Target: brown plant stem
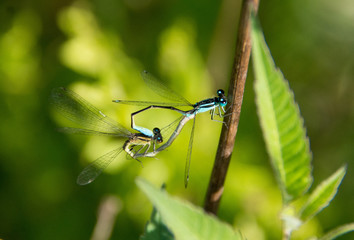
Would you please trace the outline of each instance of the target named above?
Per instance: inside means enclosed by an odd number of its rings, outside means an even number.
[[[251,9],[255,12],[258,10],[259,0],[243,0],[238,31],[238,35],[236,45],[236,50],[233,68],[232,76],[230,80],[230,85],[228,93],[228,97],[231,102],[230,115],[226,116],[224,120],[227,126],[223,126],[216,156],[205,200],[204,207],[205,211],[216,214],[217,212],[224,187],[224,182],[233,150],[240,117],[242,103],[250,56],[251,48],[250,30],[251,26],[250,23]]]

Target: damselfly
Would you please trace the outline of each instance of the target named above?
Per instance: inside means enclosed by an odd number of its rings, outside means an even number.
[[[162,143],[163,141],[159,128],[154,128],[152,131],[145,129],[144,133],[133,133],[118,123],[107,116],[102,112],[77,94],[70,90],[63,88],[57,88],[52,90],[51,98],[51,102],[55,109],[57,111],[66,118],[74,123],[78,124],[81,128],[75,128],[69,127],[61,128],[60,130],[67,133],[99,135],[105,135],[127,139],[123,145],[123,146],[113,150],[100,157],[85,168],[83,170],[79,175],[76,182],[80,185],[85,185],[90,183],[95,180],[108,165],[124,150],[128,155],[137,160],[137,154],[141,157],[145,155],[153,144],[153,150],[155,151],[157,143]],[[134,151],[134,146],[141,146],[140,148]],[[144,152],[141,151],[145,148]]]
[[[184,115],[181,120],[181,124],[178,127],[183,127],[187,121],[188,121],[194,118],[189,142],[187,157],[186,160],[184,182],[186,188],[189,180],[189,175],[191,159],[192,147],[194,135],[195,123],[195,118],[197,114],[204,112],[210,111],[211,119],[214,120],[214,114],[218,115],[219,117],[223,117],[225,110],[224,108],[227,104],[227,100],[222,89],[217,90],[217,97],[209,98],[193,104],[158,80],[154,77],[147,71],[143,71],[141,74],[143,79],[148,87],[149,87],[162,97],[172,100],[174,102],[155,102],[135,101],[117,100],[113,100],[113,102],[132,105],[149,106],[131,114],[131,127],[136,130],[142,132],[149,129],[136,125],[134,120],[134,116],[140,113],[149,109],[156,108],[167,109],[171,110],[176,111]],[[170,141],[163,145],[167,147],[174,139],[178,135],[173,135],[170,137]],[[182,110],[176,107],[179,106],[188,106],[193,108],[189,110]]]

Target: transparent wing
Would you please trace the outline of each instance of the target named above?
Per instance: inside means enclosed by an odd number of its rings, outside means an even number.
[[[182,103],[186,105],[192,106],[192,104],[182,96],[169,88],[165,84],[158,80],[150,73],[145,70],[141,72],[142,77],[145,82],[147,86],[157,93],[159,95],[174,102],[178,103]]]
[[[162,135],[164,138],[164,139],[172,134],[175,130],[177,126],[184,117],[185,116],[180,116],[182,117],[179,117],[172,122],[166,126],[165,126],[160,130]]]
[[[78,124],[84,128],[87,129],[98,132],[115,134],[117,136],[129,136],[131,133],[126,129],[122,126],[104,114],[98,109],[77,94],[72,91],[68,89],[62,88],[56,88],[52,90],[51,98],[51,102],[57,111],[65,117],[73,122]]]
[[[117,133],[97,132],[99,131],[97,131],[91,130],[78,128],[65,127],[61,128],[58,128],[58,131],[71,134],[91,135],[96,135],[113,136],[117,136]],[[126,137],[128,137],[127,135]]]
[[[122,152],[123,148],[121,147],[109,152],[102,156],[97,159],[85,168],[82,171],[79,175],[77,179],[77,184],[81,185],[85,185],[90,183],[95,180],[110,163]]]
[[[143,101],[137,101],[119,100],[114,100],[112,101],[117,103],[129,105],[142,106],[149,106],[153,105],[166,106],[189,106],[192,104],[173,102],[161,102]]]
[[[184,181],[185,187],[186,189],[188,184],[189,178],[190,168],[191,160],[192,148],[194,136],[195,122],[196,117],[195,119],[194,117],[193,124],[191,132],[191,136],[190,137],[188,149],[186,162],[185,166],[185,170]]]

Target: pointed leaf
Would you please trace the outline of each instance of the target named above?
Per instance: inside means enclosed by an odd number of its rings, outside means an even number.
[[[339,186],[346,172],[346,167],[341,167],[341,168],[334,173],[334,174],[324,181],[316,188],[307,201],[300,212],[300,218],[304,221],[308,220],[319,212],[324,208],[327,207],[330,202],[336,194]]]
[[[307,191],[312,181],[311,172],[311,164],[312,155],[309,148],[309,143],[300,113],[299,108],[294,99],[293,93],[289,87],[288,83],[282,74],[280,70],[276,68],[269,50],[267,46],[260,28],[253,16],[251,33],[252,41],[252,57],[255,75],[255,83],[256,101],[258,113],[267,149],[285,202],[298,198]]]
[[[233,230],[231,226],[218,220],[216,217],[204,213],[202,209],[194,206],[187,202],[182,202],[182,201],[171,197],[165,192],[163,192],[154,187],[149,183],[141,179],[137,179],[136,183],[142,191],[146,194],[157,210],[161,215],[163,221],[173,233],[176,239],[181,240],[187,239],[190,240],[205,240],[218,239],[229,240],[233,239],[237,240],[243,238],[239,232]]]
[[[348,224],[338,227],[335,229],[326,234],[318,240],[330,240],[335,239],[340,236],[347,233],[354,231],[354,223],[349,223],[351,224]]]

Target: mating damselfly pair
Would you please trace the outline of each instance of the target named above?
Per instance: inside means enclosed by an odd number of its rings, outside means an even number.
[[[223,90],[217,90],[217,97],[206,99],[193,104],[188,101],[183,97],[169,88],[146,71],[141,73],[143,79],[146,84],[159,95],[173,101],[171,102],[157,102],[139,101],[113,100],[113,102],[131,105],[148,106],[131,114],[131,127],[137,132],[132,132],[110,118],[77,94],[66,88],[57,88],[52,90],[51,101],[53,106],[59,113],[72,122],[78,124],[80,128],[65,127],[60,129],[67,133],[103,135],[126,139],[122,146],[113,150],[98,158],[85,168],[78,176],[77,181],[78,185],[84,185],[90,183],[95,180],[108,165],[124,150],[128,156],[139,161],[139,158],[146,157],[153,157],[163,150],[170,146],[180,133],[185,124],[190,120],[193,120],[186,160],[184,179],[185,188],[188,185],[189,175],[196,116],[200,113],[210,111],[211,119],[214,120],[215,114],[223,118],[225,111],[224,107],[228,104]],[[165,129],[170,128],[173,124],[161,129],[156,127],[152,130],[135,124],[134,117],[138,114],[151,109],[164,109],[176,111],[182,116],[173,122],[178,125],[165,143],[162,135]],[[178,108],[184,106],[190,106],[191,110],[182,110]]]

